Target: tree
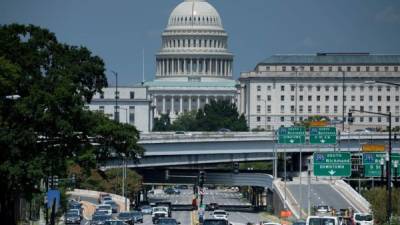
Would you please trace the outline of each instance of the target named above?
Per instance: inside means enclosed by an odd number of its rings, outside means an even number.
[[[155,118],[154,121],[153,131],[170,131],[171,129],[171,124],[169,114],[161,114],[161,117],[159,118]]]
[[[191,111],[182,114],[178,116],[176,120],[173,123],[171,128],[175,131],[196,131],[197,129],[198,124],[196,118],[197,111]]]
[[[302,121],[294,123],[296,124],[294,125],[304,126],[307,130],[310,126],[311,121],[312,122],[325,121],[329,122],[330,121],[329,117],[325,116],[315,115],[314,116],[310,116],[306,119]]]
[[[229,129],[233,131],[248,131],[246,120],[243,114],[239,115],[236,105],[231,103],[230,101],[217,101],[211,100],[209,104],[205,105],[204,109],[199,110],[196,115],[197,124],[198,124],[197,131],[217,131],[221,129],[221,128],[225,128]]]
[[[113,154],[135,157],[144,152],[137,144],[139,134],[135,128],[127,125],[121,125],[102,116],[84,109],[84,105],[90,102],[94,94],[107,86],[104,64],[101,58],[92,55],[90,51],[84,47],[69,46],[58,42],[54,34],[45,29],[30,25],[29,26],[13,24],[0,26],[0,180],[0,216],[5,224],[16,224],[14,203],[21,197],[29,200],[34,193],[40,193],[40,183],[51,175],[66,175],[67,161],[77,159],[83,162],[90,159],[86,167],[91,167],[98,158],[97,154],[104,156],[109,155],[112,149]],[[100,144],[99,149],[91,146],[92,138]],[[9,95],[18,95],[18,99],[10,99]]]
[[[385,187],[380,187],[376,188],[373,188],[369,190],[368,190],[363,193],[365,197],[371,205],[371,209],[374,217],[374,222],[377,224],[385,224],[385,223],[387,216],[387,191]],[[400,215],[400,204],[399,206],[400,198],[400,189],[395,187],[392,191],[392,213],[395,217],[399,217]],[[394,224],[396,223],[392,223],[390,224]]]

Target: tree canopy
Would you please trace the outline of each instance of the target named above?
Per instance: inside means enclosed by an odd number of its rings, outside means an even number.
[[[13,204],[19,197],[30,198],[32,194],[40,191],[40,185],[42,180],[51,175],[63,175],[66,171],[66,160],[75,159],[89,167],[94,165],[98,157],[105,157],[111,153],[110,148],[117,155],[122,155],[133,158],[144,152],[137,144],[139,134],[135,127],[119,124],[106,118],[102,115],[84,109],[85,104],[90,102],[94,94],[101,91],[107,84],[103,60],[99,57],[94,55],[86,48],[59,43],[54,33],[36,26],[12,24],[0,26],[0,181],[0,192],[3,193],[0,198],[0,216],[6,220],[5,224],[16,224]]]
[[[155,120],[153,131],[218,131],[221,129],[228,129],[232,131],[248,131],[246,120],[244,115],[239,115],[236,105],[231,103],[230,101],[217,101],[211,100],[210,103],[205,105],[204,108],[197,111],[193,111],[184,113],[178,116],[175,121],[171,124],[170,119],[168,114],[163,114],[160,118]]]

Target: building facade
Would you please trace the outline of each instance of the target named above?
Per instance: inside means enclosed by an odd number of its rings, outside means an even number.
[[[142,132],[147,132],[151,131],[152,125],[151,102],[148,97],[147,91],[147,87],[143,86],[123,86],[118,88],[112,87],[104,88],[102,94],[98,93],[94,96],[91,103],[87,106],[89,110],[102,112],[109,118],[123,123],[127,123],[136,126],[137,129]]]
[[[400,83],[400,55],[376,55],[365,53],[319,53],[315,55],[273,55],[262,62],[258,63],[254,71],[241,73],[240,80],[240,113],[245,113],[250,129],[256,128],[270,130],[277,129],[281,126],[288,126],[293,125],[295,121],[301,121],[313,115],[326,116],[340,125],[344,114],[345,118],[350,109],[392,114],[392,126],[400,126],[400,92],[398,86],[370,82],[374,81],[380,81],[396,83]],[[384,116],[354,112],[354,122],[350,129],[373,127],[380,128],[388,126],[388,118]],[[350,127],[346,124],[346,129]]]
[[[231,101],[235,103],[237,98],[236,81],[232,79],[233,63],[233,56],[228,49],[228,35],[224,30],[220,16],[216,9],[205,0],[185,0],[174,9],[170,15],[167,26],[162,35],[162,46],[160,51],[156,55],[156,78],[152,81],[145,82],[145,85],[149,87],[149,95],[153,102],[155,118],[163,114],[168,114],[173,119],[181,113],[200,109],[212,99],[222,99]]]

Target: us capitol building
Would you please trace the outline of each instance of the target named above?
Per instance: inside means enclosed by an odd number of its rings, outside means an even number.
[[[396,83],[400,83],[400,55],[381,55],[365,53],[319,53],[311,55],[273,55],[258,63],[253,71],[242,72],[238,81],[233,80],[233,55],[228,49],[228,36],[223,27],[221,18],[216,9],[205,0],[184,0],[171,13],[166,27],[162,35],[161,49],[156,55],[156,72],[154,80],[131,86],[108,87],[103,90],[104,94],[97,94],[87,107],[91,110],[103,112],[111,119],[134,125],[142,132],[150,132],[153,126],[153,119],[167,113],[173,121],[181,113],[199,109],[212,100],[224,99],[237,104],[239,111],[246,116],[249,128],[273,130],[283,126],[290,126],[313,115],[327,116],[333,121],[343,121],[349,109],[386,113],[391,112],[393,127],[400,125],[400,87],[387,84],[367,82],[372,80]],[[387,117],[355,112],[355,120],[351,129],[370,127],[384,127],[388,125]],[[351,127],[346,124],[346,130]]]

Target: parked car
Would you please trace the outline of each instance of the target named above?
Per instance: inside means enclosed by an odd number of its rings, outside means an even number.
[[[117,218],[122,221],[123,221],[128,224],[133,225],[138,222],[143,223],[143,216],[142,212],[136,211],[133,211],[129,212],[123,212],[119,213],[118,217]]]
[[[79,214],[75,211],[70,211],[65,214],[65,223],[68,224],[80,224],[81,222],[81,218]]]
[[[144,214],[152,214],[152,207],[149,205],[142,205],[140,208],[141,212]]]

